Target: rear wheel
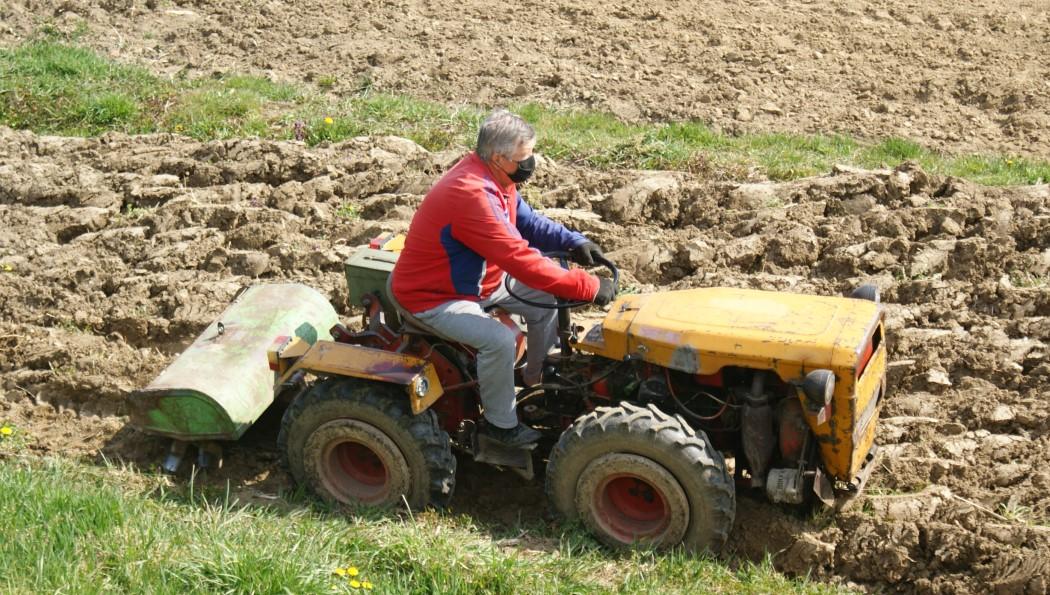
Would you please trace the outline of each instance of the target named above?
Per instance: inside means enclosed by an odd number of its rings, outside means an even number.
[[[296,399],[285,413],[278,441],[285,464],[296,482],[309,488],[327,501],[381,507],[397,505],[404,501],[416,509],[430,504],[444,506],[453,493],[456,462],[451,452],[449,437],[439,426],[435,414],[430,410],[412,416],[405,394],[394,386],[355,379],[338,378],[319,382]]]
[[[568,519],[580,519],[602,542],[615,547],[635,546],[666,547],[682,544],[693,550],[717,550],[725,542],[732,525],[735,508],[734,488],[721,455],[712,448],[705,434],[695,431],[678,416],[673,417],[652,406],[645,408],[625,403],[617,407],[600,408],[578,419],[562,436],[552,452],[547,469],[546,492],[556,512]]]

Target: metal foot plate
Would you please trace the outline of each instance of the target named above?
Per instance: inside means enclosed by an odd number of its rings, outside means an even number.
[[[475,433],[473,439],[474,461],[491,464],[496,466],[509,468],[528,480],[534,477],[532,450],[536,448],[536,444],[532,444],[522,448],[508,447],[499,442],[479,433]]]

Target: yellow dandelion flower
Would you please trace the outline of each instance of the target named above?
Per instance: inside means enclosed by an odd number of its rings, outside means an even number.
[[[182,132],[184,128],[183,127],[181,124],[177,124],[176,126],[175,124],[174,130],[177,132]]]
[[[332,125],[334,122],[333,118],[329,117],[325,117],[324,119],[324,123],[327,125]]]
[[[359,588],[363,585],[357,580],[355,579],[350,581],[350,586],[355,589]]]
[[[347,575],[351,577],[358,576],[359,574],[359,570],[355,567],[350,566],[346,569],[347,571]]]
[[[7,436],[9,436],[13,434],[13,430],[11,427],[7,426],[2,426],[4,427],[0,427],[0,435]]]
[[[373,589],[373,584],[369,581],[363,581],[361,584],[362,588],[369,590]]]
[[[1008,159],[1007,158],[1006,163],[1008,166],[1012,166],[1014,162],[1013,160]]]
[[[8,263],[4,263],[0,268],[1,269],[5,272],[10,272],[14,270],[14,266]]]
[[[347,573],[345,569],[340,567],[341,568],[336,568],[334,572],[335,574],[341,577],[346,576]]]

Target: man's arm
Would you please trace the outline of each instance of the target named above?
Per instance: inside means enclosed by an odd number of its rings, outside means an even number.
[[[547,218],[543,215],[533,210],[521,197],[520,193],[516,193],[517,197],[516,226],[521,236],[533,246],[544,252],[555,251],[568,251],[589,241],[583,234],[569,230],[562,225]]]
[[[525,240],[520,232],[503,217],[502,209],[496,202],[495,196],[485,195],[474,195],[461,203],[462,209],[452,224],[452,235],[459,241],[516,279],[529,286],[565,299],[591,301],[599,290],[599,280],[581,269],[566,270],[544,257]],[[556,249],[563,249],[560,244]]]

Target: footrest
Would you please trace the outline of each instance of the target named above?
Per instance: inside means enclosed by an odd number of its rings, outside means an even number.
[[[520,447],[509,447],[480,433],[475,433],[473,439],[474,460],[480,462],[511,469],[527,480],[534,478],[532,452],[536,447],[536,443]]]

